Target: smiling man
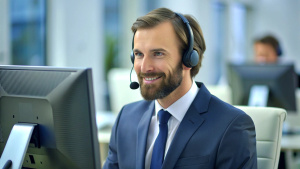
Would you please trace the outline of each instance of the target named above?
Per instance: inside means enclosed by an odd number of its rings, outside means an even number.
[[[145,100],[125,105],[120,112],[112,130],[108,157],[104,165],[104,169],[169,169],[178,168],[199,169],[203,168],[212,169],[257,169],[255,127],[250,117],[240,110],[224,102],[210,94],[203,83],[196,82],[192,79],[199,71],[206,46],[200,26],[191,16],[179,14],[165,8],[159,8],[137,19],[131,28],[134,34],[133,41],[133,51],[130,57],[139,80],[141,93]]]
[[[135,43],[135,47],[133,52],[135,56],[134,66],[135,70],[138,74],[138,78],[141,86],[141,93],[143,97],[147,100],[152,100],[159,99],[158,101],[165,109],[173,102],[177,100],[182,96],[191,88],[192,80],[189,76],[189,72],[191,68],[185,67],[183,71],[182,61],[181,63],[182,57],[179,50],[179,45],[177,37],[172,25],[171,22],[165,22],[156,26],[151,29],[143,29],[136,31],[134,39]],[[189,82],[181,85],[182,80]],[[170,100],[171,102],[167,101]]]

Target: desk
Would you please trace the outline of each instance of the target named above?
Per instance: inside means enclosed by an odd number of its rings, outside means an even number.
[[[101,162],[102,164],[103,165],[107,157],[108,153],[110,138],[111,134],[111,130],[105,129],[107,130],[98,130],[98,138],[100,149]]]
[[[286,165],[287,169],[291,169],[295,168],[296,162],[296,160],[293,154],[295,152],[299,152],[300,150],[300,135],[298,134],[296,135],[284,135],[282,136],[281,145],[281,151],[285,153],[285,157]]]
[[[98,138],[100,149],[101,162],[103,166],[105,160],[106,160],[108,153],[108,146],[110,139],[111,132],[111,128],[116,118],[116,115],[111,112],[105,111],[100,111],[96,113],[96,119],[98,131]]]
[[[282,136],[281,145],[281,150],[284,151],[289,150],[296,151],[300,151],[300,135],[284,135]]]
[[[99,143],[104,143],[108,144],[110,140],[111,131],[109,130],[99,130],[98,133],[98,139]]]

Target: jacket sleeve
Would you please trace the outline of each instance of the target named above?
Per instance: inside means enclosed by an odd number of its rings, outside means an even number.
[[[216,161],[216,168],[221,169],[257,169],[257,163],[256,140],[255,127],[251,118],[246,114],[241,114],[234,119],[229,125],[226,130],[222,138],[218,149],[218,153]]]

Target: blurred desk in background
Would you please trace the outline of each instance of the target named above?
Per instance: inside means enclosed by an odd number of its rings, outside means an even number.
[[[98,130],[98,138],[100,149],[101,162],[102,164],[103,165],[106,159],[108,154],[109,144],[111,133],[111,128],[110,130],[106,129],[104,130]]]
[[[98,137],[99,143],[107,143],[108,144],[110,140],[111,132],[111,130],[99,130],[98,133]]]
[[[107,111],[96,112],[96,120],[98,131],[98,138],[100,149],[101,162],[103,166],[108,154],[109,141],[110,141],[111,130],[117,116],[117,115],[111,112]]]
[[[289,150],[296,151],[300,151],[300,134],[297,134],[293,135],[284,135],[282,136],[281,145],[281,150],[284,151]]]
[[[292,134],[290,135],[284,135],[282,136],[281,145],[281,151],[285,153],[286,168],[289,169],[299,169],[300,167],[299,161],[300,143],[300,134]]]

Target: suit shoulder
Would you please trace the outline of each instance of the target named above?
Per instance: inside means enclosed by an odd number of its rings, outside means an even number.
[[[121,111],[122,114],[131,115],[136,115],[138,111],[139,112],[143,112],[147,109],[153,104],[155,103],[153,101],[149,101],[141,100],[139,101],[134,102],[124,105]]]
[[[138,108],[147,107],[153,102],[151,101],[141,100],[139,101],[134,102],[124,105],[124,107],[122,108],[127,109],[134,109]]]
[[[217,114],[227,116],[234,118],[238,116],[242,116],[247,118],[248,117],[250,118],[244,111],[230,104],[223,101],[216,97],[217,96],[212,95],[210,103],[210,105],[214,105],[213,106],[209,106],[217,112],[220,112]]]

